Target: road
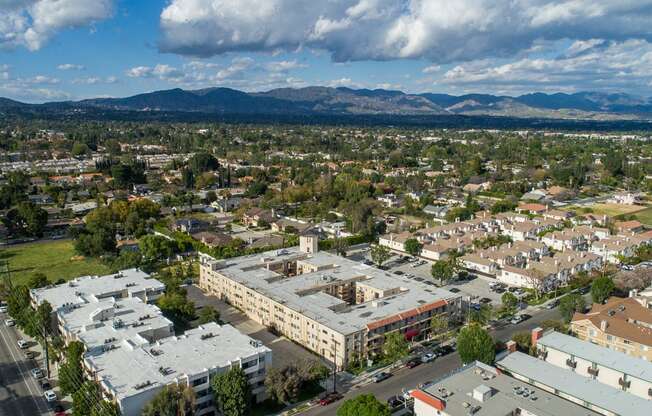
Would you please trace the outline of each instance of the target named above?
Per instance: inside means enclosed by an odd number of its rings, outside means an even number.
[[[33,366],[24,356],[23,352],[17,346],[17,339],[15,329],[4,326],[4,322],[0,322],[0,416],[20,416],[51,415],[50,410],[43,397],[40,387],[32,377],[30,371]]]
[[[383,402],[393,395],[401,394],[405,390],[413,389],[420,384],[437,379],[450,373],[462,365],[457,352],[441,358],[431,363],[420,365],[413,369],[402,368],[397,370],[392,377],[380,383],[371,383],[347,392],[341,401],[324,407],[319,406],[301,414],[312,416],[325,415],[334,415],[343,401],[361,394],[372,393]],[[544,309],[535,314],[532,318],[517,325],[510,325],[492,332],[492,336],[497,340],[506,341],[510,339],[512,334],[523,331],[530,331],[540,325],[543,321],[551,319],[560,319],[560,315],[557,309],[550,310]]]

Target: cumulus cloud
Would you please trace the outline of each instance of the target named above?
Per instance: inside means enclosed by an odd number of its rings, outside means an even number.
[[[33,51],[39,49],[52,37],[61,30],[68,28],[83,27],[112,16],[114,0],[1,0],[0,5],[0,48],[11,49],[22,45]]]
[[[261,51],[292,50],[302,47],[322,49],[330,52],[334,61],[424,58],[437,63],[448,63],[492,57],[508,57],[532,47],[542,40],[570,39],[587,41],[597,39],[621,41],[630,38],[652,39],[652,0],[402,0],[335,0],[316,2],[308,0],[171,0],[159,16],[162,35],[160,50],[194,56],[208,56],[236,51]]]
[[[119,81],[116,76],[101,77],[95,76],[76,78],[71,81],[74,84],[88,85],[109,84],[113,84]]]
[[[285,60],[281,61],[276,61],[265,64],[266,69],[271,72],[287,72],[291,70],[303,68],[307,68],[309,65],[300,63],[296,60]]]
[[[446,72],[438,82],[442,84],[462,86],[472,89],[484,89],[503,86],[516,90],[525,91],[534,89],[543,90],[633,90],[638,85],[648,85],[652,80],[652,43],[641,39],[633,39],[620,42],[591,41],[583,44],[574,43],[556,57],[544,58],[524,58],[499,64],[492,60],[477,60],[457,65]]]
[[[67,63],[65,64],[61,64],[57,66],[57,69],[64,71],[75,70],[82,70],[86,68],[82,65],[76,64]]]
[[[0,65],[0,96],[8,96],[19,100],[33,102],[39,102],[51,100],[60,100],[70,98],[70,95],[64,91],[52,88],[51,86],[60,83],[58,79],[43,75],[37,75],[33,77],[26,78],[16,77],[10,73],[10,67],[7,65]]]

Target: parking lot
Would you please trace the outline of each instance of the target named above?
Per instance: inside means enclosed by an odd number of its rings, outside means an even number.
[[[316,359],[321,360],[320,357],[286,338],[274,335],[263,326],[249,318],[243,313],[237,309],[227,304],[214,296],[207,296],[196,286],[187,286],[188,298],[194,302],[196,307],[211,306],[220,312],[220,320],[233,326],[242,332],[262,342],[273,351],[273,366],[277,368],[282,368],[290,364],[295,364],[299,361],[305,359]]]
[[[431,274],[431,269],[433,262],[428,260],[401,262],[401,255],[392,252],[392,257],[383,265],[387,270],[392,273],[398,272],[418,282],[429,284],[433,284],[439,286],[439,281],[433,278]],[[462,296],[466,296],[473,300],[485,298],[490,299],[493,305],[499,305],[501,302],[501,294],[494,292],[489,289],[489,283],[495,279],[482,276],[478,276],[470,280],[454,281],[443,286],[444,289],[454,289],[453,291],[459,290]],[[350,251],[347,257],[357,261],[371,261],[367,244]]]

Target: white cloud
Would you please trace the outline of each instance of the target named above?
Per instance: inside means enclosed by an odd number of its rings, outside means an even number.
[[[46,42],[58,32],[63,29],[87,26],[94,22],[108,18],[112,15],[114,0],[5,0],[0,3],[0,48],[14,48],[22,45],[33,51],[40,49]]]
[[[119,81],[117,77],[113,76],[109,76],[105,78],[96,76],[91,76],[87,77],[76,78],[71,81],[74,84],[90,85],[105,84],[111,84],[116,83]]]
[[[343,77],[343,78],[327,81],[326,86],[335,88],[340,87],[357,88],[361,88],[362,84],[358,83],[347,77]]]
[[[57,69],[64,71],[73,70],[82,70],[86,68],[82,65],[76,64],[67,63],[65,64],[61,64],[57,66]]]
[[[441,67],[440,65],[430,65],[422,70],[423,73],[428,74],[434,73],[440,71]]]
[[[296,60],[285,60],[281,61],[276,61],[265,64],[265,69],[271,72],[287,72],[291,70],[303,68],[307,68],[308,65],[300,63]]]
[[[161,13],[160,24],[163,35],[159,46],[162,51],[195,56],[208,56],[236,51],[259,51],[294,50],[305,46],[328,51],[335,61],[360,60],[381,60],[407,58],[425,58],[439,64],[473,60],[489,57],[508,57],[540,45],[542,41],[603,39],[620,41],[631,38],[652,39],[652,0],[402,0],[334,0],[317,2],[310,0],[171,0]]]

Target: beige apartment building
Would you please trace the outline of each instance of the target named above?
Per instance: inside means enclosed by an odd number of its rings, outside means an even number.
[[[410,340],[424,339],[429,336],[431,318],[436,315],[444,315],[457,320],[461,309],[461,296],[438,288],[431,282],[420,282],[404,276],[397,276],[373,267],[329,253],[319,251],[316,236],[306,235],[300,237],[300,247],[272,251],[219,261],[202,253],[199,285],[206,293],[217,296],[239,309],[257,322],[271,328],[343,368],[355,359],[369,357],[379,354],[386,334],[397,331]]]
[[[571,330],[578,338],[645,360],[652,361],[652,309],[647,308],[634,298],[620,298],[612,297],[604,305],[594,304],[591,310],[587,314],[576,313],[571,322]]]

